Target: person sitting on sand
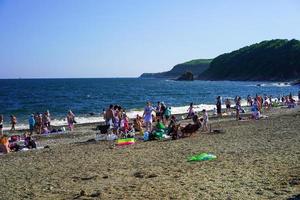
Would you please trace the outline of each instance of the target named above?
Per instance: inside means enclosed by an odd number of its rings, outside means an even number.
[[[26,148],[31,149],[36,148],[36,144],[34,140],[33,140],[28,132],[27,131],[24,135],[24,140],[25,142],[24,143],[26,147]]]
[[[5,135],[1,134],[0,137],[0,152],[4,153],[5,154],[10,152],[9,143],[9,141],[7,135]]]
[[[182,137],[188,137],[190,136],[195,132],[201,127],[201,123],[199,118],[196,114],[195,117],[193,119],[194,124],[189,124],[187,125],[183,128],[181,128]]]
[[[203,114],[202,119],[203,119],[202,122],[202,131],[206,132],[209,131],[208,126],[208,122],[209,120],[207,111],[204,109],[202,111]]]
[[[74,123],[76,123],[75,118],[75,117],[74,113],[70,110],[69,109],[67,116],[67,121],[70,132],[71,131],[75,130],[74,129]]]
[[[295,102],[296,102],[293,98],[292,96],[289,96],[288,104],[288,108],[294,108],[296,104]]]
[[[187,119],[191,119],[195,114],[194,108],[195,108],[193,105],[193,103],[190,103],[190,105],[187,111],[188,113],[187,117],[185,118]]]
[[[17,118],[13,115],[11,115],[11,131],[16,130],[15,125],[16,127],[17,122]]]
[[[3,122],[4,118],[3,115],[0,115],[0,135],[4,134],[3,133]]]
[[[135,130],[135,131],[140,132],[142,131],[142,123],[143,125],[142,119],[138,114],[136,118],[136,119],[133,120],[133,126]]]

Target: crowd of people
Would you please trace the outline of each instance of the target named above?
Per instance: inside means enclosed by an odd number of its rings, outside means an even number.
[[[146,134],[148,138],[152,138],[171,137],[175,139],[188,136],[201,128],[201,131],[210,132],[209,127],[209,116],[207,110],[203,109],[202,112],[195,112],[196,108],[193,103],[189,105],[185,119],[192,119],[192,123],[182,127],[177,119],[176,115],[172,115],[171,107],[166,105],[164,102],[157,102],[156,106],[152,106],[151,102],[147,102],[143,112],[142,116],[138,115],[131,122],[126,113],[126,110],[119,105],[110,105],[103,113],[105,123],[117,137],[135,136],[129,133],[138,133]],[[293,108],[297,105],[295,100],[291,94],[284,96],[275,98],[267,95],[251,97],[249,94],[245,100],[250,108],[251,114],[250,118],[257,120],[261,118],[261,113],[265,110],[269,110],[273,107],[283,105],[289,108]],[[46,112],[42,113],[31,114],[28,119],[29,131],[24,134],[24,138],[28,147],[33,148],[35,147],[31,135],[35,132],[38,134],[46,134],[57,130],[51,128],[51,117],[48,109]],[[235,116],[236,120],[242,120],[241,113],[246,113],[242,105],[242,98],[237,96],[232,100],[228,98],[225,99],[223,113],[221,109],[223,104],[221,96],[216,96],[216,105],[213,114],[219,117],[230,114],[231,116],[235,110]],[[10,150],[18,147],[11,145],[9,147],[9,141],[15,141],[3,133],[4,116],[0,114],[0,151],[5,152],[9,152]],[[75,115],[71,110],[69,110],[66,117],[67,123],[70,131],[74,131],[74,124],[76,124]],[[11,131],[16,130],[17,118],[13,115],[10,116]],[[298,101],[300,98],[300,91],[298,95]]]

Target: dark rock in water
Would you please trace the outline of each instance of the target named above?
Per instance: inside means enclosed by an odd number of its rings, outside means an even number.
[[[175,80],[182,81],[193,81],[194,80],[194,76],[192,72],[186,72],[183,74],[177,79]]]
[[[256,86],[261,86],[261,84],[257,84]]]
[[[298,85],[300,86],[300,80],[296,80],[292,82],[291,81],[291,85],[295,85],[293,86]]]

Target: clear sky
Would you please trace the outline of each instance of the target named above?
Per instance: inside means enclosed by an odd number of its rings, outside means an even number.
[[[199,58],[213,58],[223,53],[264,40],[280,38],[285,39],[300,39],[300,0],[253,0],[249,1],[233,0],[79,0],[0,0],[0,78],[39,78],[46,77],[50,78],[69,77],[135,77],[144,72],[157,72],[169,70],[176,64]]]

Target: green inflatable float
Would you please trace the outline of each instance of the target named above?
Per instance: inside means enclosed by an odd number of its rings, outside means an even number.
[[[209,153],[202,153],[197,155],[189,157],[188,158],[188,162],[199,161],[204,161],[213,160],[217,158],[217,156],[213,154]]]

